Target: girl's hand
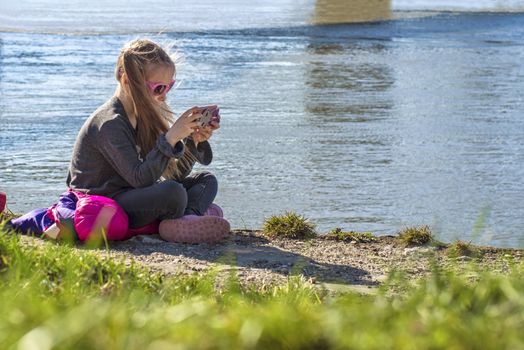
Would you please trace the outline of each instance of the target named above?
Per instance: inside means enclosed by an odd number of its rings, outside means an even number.
[[[212,135],[212,130],[210,126],[206,126],[202,128],[197,128],[191,135],[192,138],[195,144],[196,145],[201,142],[208,140]]]
[[[216,130],[220,128],[219,122],[213,121],[210,124],[203,127],[199,127],[195,129],[191,136],[196,146],[201,142],[208,140],[212,135],[214,130]]]
[[[198,126],[198,119],[202,116],[200,107],[194,107],[189,109],[180,116],[166,133],[166,138],[169,143],[173,146],[179,141],[189,136],[194,133]]]

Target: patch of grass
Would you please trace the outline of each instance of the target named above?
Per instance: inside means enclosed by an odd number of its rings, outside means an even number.
[[[399,232],[397,239],[402,244],[409,246],[418,246],[427,244],[433,242],[433,237],[430,228],[426,225],[415,227],[410,227],[406,228]]]
[[[16,218],[21,216],[21,214],[16,214],[14,213],[6,207],[2,213],[0,213],[0,228],[4,228],[9,220]]]
[[[315,225],[306,218],[293,212],[287,212],[283,215],[277,216],[272,216],[266,219],[263,225],[263,233],[271,238],[282,237],[296,239],[307,239],[316,237]]]
[[[376,241],[378,239],[370,232],[362,232],[348,231],[344,231],[340,228],[335,228],[328,233],[324,238],[328,239],[347,242],[351,242],[353,241],[359,243],[368,243]]]
[[[446,252],[449,257],[464,257],[462,256],[471,257],[475,257],[479,255],[479,250],[470,243],[472,242],[466,242],[458,240],[446,247]]]
[[[79,295],[86,294],[94,296],[106,293],[110,290],[118,291],[127,288],[145,291],[158,291],[163,279],[162,275],[153,273],[145,269],[112,257],[106,253],[73,249],[68,241],[61,244],[54,241],[45,242],[42,246],[38,245],[30,245],[26,246],[20,242],[20,236],[0,232],[0,255],[1,267],[0,274],[14,284],[23,284],[24,276],[30,276],[39,283],[38,293],[42,295],[59,295],[66,290],[73,295]]]

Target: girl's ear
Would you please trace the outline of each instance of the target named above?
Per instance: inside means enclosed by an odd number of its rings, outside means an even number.
[[[127,75],[124,71],[123,68],[120,68],[118,71],[118,79],[120,83],[123,87],[127,87],[129,83],[129,81]]]
[[[122,71],[124,70],[120,70],[119,73],[120,78],[119,80],[122,85],[128,85],[128,81],[127,74],[124,74],[126,73]]]
[[[118,68],[117,75],[117,79],[119,82],[124,72],[123,68]]]

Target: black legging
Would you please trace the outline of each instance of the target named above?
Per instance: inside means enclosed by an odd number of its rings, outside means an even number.
[[[215,198],[218,190],[217,178],[212,174],[208,172],[197,172],[186,177],[181,183],[174,180],[165,180],[148,187],[133,189],[127,191],[119,194],[114,198],[128,215],[130,228],[136,228],[146,225],[156,220],[171,219],[179,218],[184,215],[203,215]]]

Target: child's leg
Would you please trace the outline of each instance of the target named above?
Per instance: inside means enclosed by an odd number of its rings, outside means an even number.
[[[187,207],[185,211],[185,215],[203,215],[209,207],[215,198],[218,190],[218,185],[216,177],[209,172],[197,172],[199,173],[192,174],[183,180],[182,184],[187,189]]]
[[[184,211],[187,205],[188,195],[185,188],[179,183],[173,180],[166,180],[144,188],[131,189],[114,197],[114,199],[124,210],[128,215],[130,228],[136,228],[146,225],[158,219],[177,218],[184,215]]]
[[[208,172],[202,172],[193,174],[184,180],[183,184],[187,191],[188,198],[187,207],[185,211],[186,215],[181,218],[170,220],[163,220],[159,226],[159,233],[162,238],[168,241],[187,243],[211,243],[216,242],[228,236],[230,232],[230,223],[221,216],[202,216],[212,203],[217,193],[218,186],[215,176]]]

